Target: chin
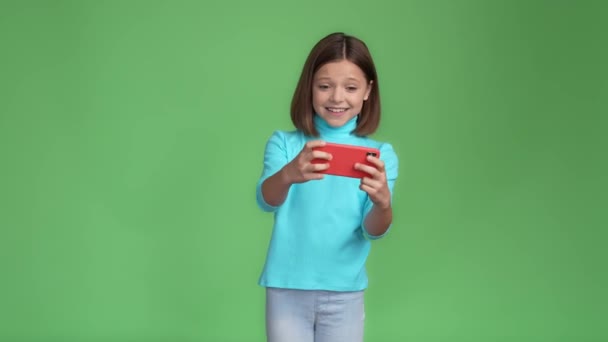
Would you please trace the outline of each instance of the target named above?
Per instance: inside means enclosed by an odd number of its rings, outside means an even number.
[[[333,124],[343,122],[349,121],[345,118],[347,117],[339,116],[337,116],[329,114],[325,114],[320,116],[329,124]]]
[[[346,122],[341,122],[329,121],[325,120],[327,121],[329,126],[333,127],[338,128],[344,125],[345,123]]]

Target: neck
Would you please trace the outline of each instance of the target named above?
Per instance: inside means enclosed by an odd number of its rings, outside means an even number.
[[[357,120],[358,116],[353,117],[342,126],[338,127],[334,127],[329,125],[323,118],[315,114],[313,119],[315,126],[321,137],[346,137],[350,136],[355,129],[357,125]]]

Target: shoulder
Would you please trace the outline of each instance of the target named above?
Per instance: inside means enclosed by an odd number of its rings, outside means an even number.
[[[301,142],[306,140],[306,136],[302,132],[298,130],[286,131],[288,130],[275,130],[268,139],[268,143],[280,143],[285,146],[293,145],[297,145],[301,144]]]
[[[276,130],[271,134],[266,143],[266,151],[282,151],[287,158],[291,157],[295,154],[301,150],[302,146],[306,143],[306,139],[305,135],[301,132],[297,130],[290,131],[282,130]]]
[[[298,130],[290,130],[292,131],[284,130],[277,130],[273,131],[268,140],[273,139],[291,139],[295,137],[297,137],[304,136],[302,132]]]

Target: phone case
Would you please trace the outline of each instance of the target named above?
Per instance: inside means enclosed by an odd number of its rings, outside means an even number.
[[[312,164],[325,163],[329,163],[329,169],[318,172],[321,173],[354,178],[361,178],[370,176],[368,173],[354,169],[355,163],[362,163],[374,167],[376,166],[366,160],[368,155],[372,155],[378,158],[380,157],[380,150],[373,148],[360,146],[331,143],[326,143],[326,146],[314,148],[314,150],[318,150],[330,153],[332,156],[332,160],[328,161],[323,159],[313,159]]]

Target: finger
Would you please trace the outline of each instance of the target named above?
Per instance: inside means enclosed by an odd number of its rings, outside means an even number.
[[[315,172],[327,170],[329,167],[330,166],[329,163],[319,163],[317,164],[309,164],[309,169],[311,172]]]
[[[374,193],[375,191],[376,190],[372,187],[368,185],[364,184],[360,184],[359,188],[363,191],[364,191],[369,195]]]
[[[370,156],[367,157],[367,160],[376,166],[377,169],[382,172],[385,168],[385,165],[383,161],[376,157],[370,155]]]
[[[387,193],[380,188],[372,185],[362,183],[362,184],[359,185],[359,188],[367,193],[374,202],[378,200],[383,200],[381,199],[385,198]]]
[[[311,150],[314,148],[319,147],[325,146],[325,141],[321,140],[311,140],[306,143],[305,148]]]
[[[311,173],[306,176],[305,175],[305,179],[310,180],[319,180],[324,178],[324,174],[320,173]]]
[[[312,151],[312,158],[315,159],[319,159],[330,160],[332,159],[332,155],[329,153],[321,151]]]
[[[382,182],[379,181],[371,178],[365,177],[361,179],[361,185],[365,185],[375,189],[380,189],[382,186]]]
[[[375,177],[378,173],[378,170],[375,168],[371,166],[359,163],[356,163],[355,165],[355,169],[358,170],[365,172]]]

